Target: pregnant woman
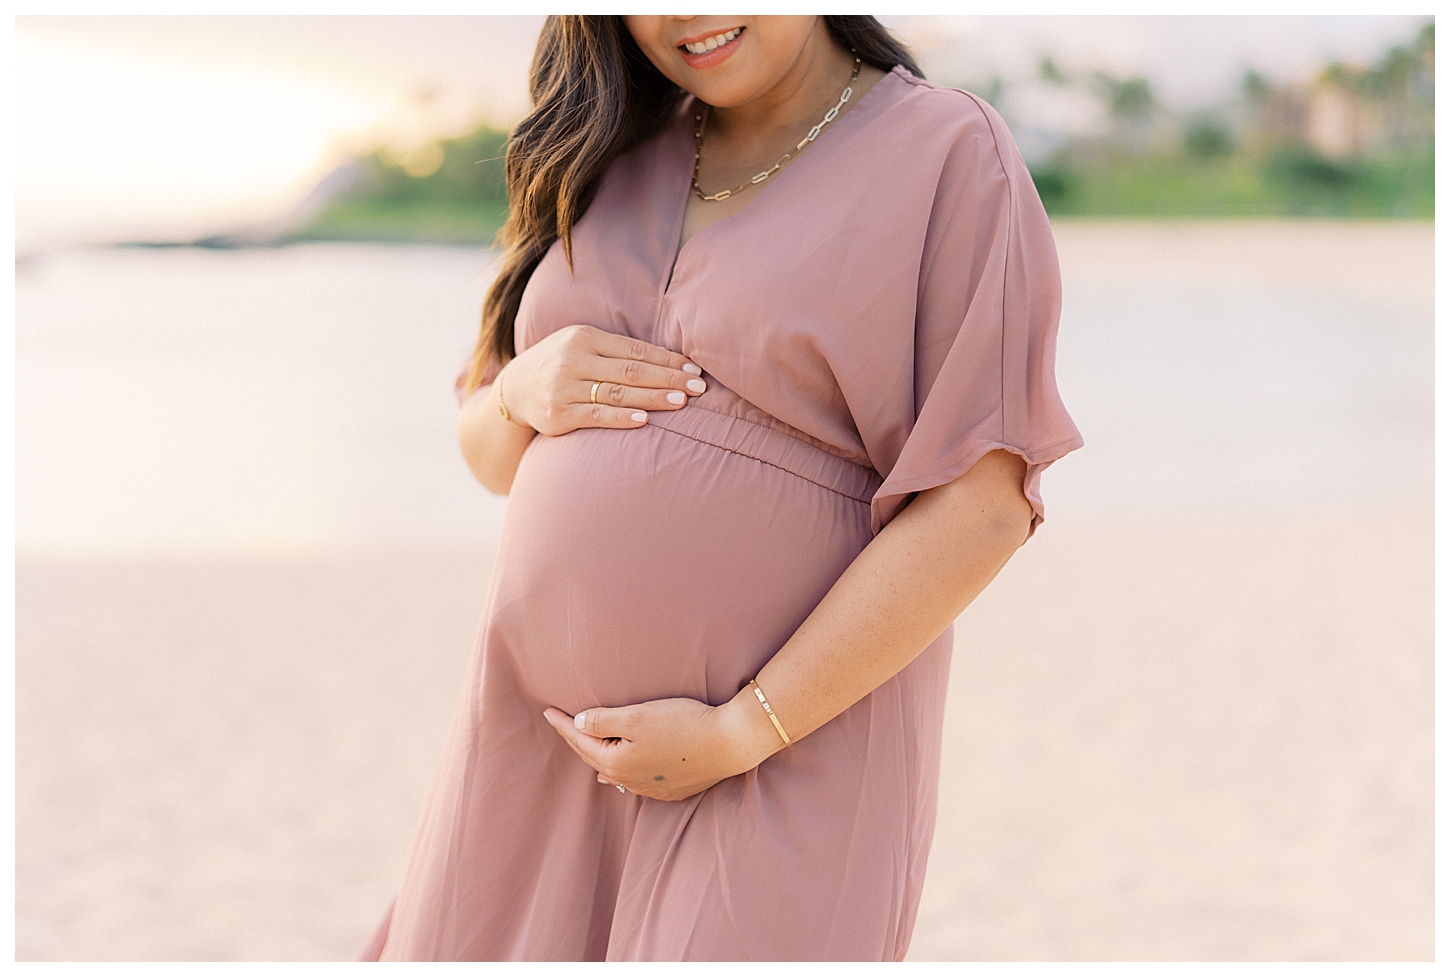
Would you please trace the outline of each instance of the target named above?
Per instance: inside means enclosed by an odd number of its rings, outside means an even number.
[[[1001,118],[978,97],[927,82],[908,53],[871,17],[549,17],[532,64],[533,111],[513,132],[506,157],[511,207],[501,271],[485,301],[482,335],[460,390],[459,444],[479,482],[510,497],[478,642],[399,891],[362,957],[385,960],[901,960],[910,944],[934,824],[952,622],[1043,520],[1038,479],[1049,464],[1083,443],[1056,390],[1052,363],[1061,290],[1050,224]]]

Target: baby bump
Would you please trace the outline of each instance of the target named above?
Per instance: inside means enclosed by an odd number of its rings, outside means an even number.
[[[689,406],[631,430],[582,429],[559,437],[537,437],[524,455],[511,489],[484,633],[485,655],[506,656],[522,693],[567,711],[684,695],[718,704],[729,699],[785,642],[869,540],[869,499],[880,479],[874,473],[763,425]]]

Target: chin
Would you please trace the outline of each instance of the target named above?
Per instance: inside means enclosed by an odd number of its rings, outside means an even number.
[[[732,65],[728,71],[724,70],[710,78],[693,78],[687,90],[708,104],[717,107],[728,108],[747,103],[769,89],[770,85],[759,70],[743,64],[737,68]]]

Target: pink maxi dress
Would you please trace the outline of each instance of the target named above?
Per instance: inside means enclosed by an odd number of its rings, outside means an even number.
[[[703,369],[709,389],[680,410],[652,412],[645,428],[535,437],[516,471],[476,647],[398,893],[361,955],[372,960],[900,960],[909,946],[934,826],[951,634],[949,628],[898,674],[791,749],[680,803],[646,799],[601,785],[541,715],[547,705],[569,712],[678,696],[724,704],[772,657],[865,546],[918,492],[951,481],[999,446],[1025,457],[1034,531],[1044,515],[1038,481],[1047,465],[1084,443],[1056,391],[1053,360],[1061,285],[1051,226],[1002,119],[979,97],[918,79],[898,64],[737,214],[704,227],[676,253],[693,167],[693,108],[685,104],[666,130],[613,163],[575,230],[572,276],[556,241],[531,277],[515,325],[519,351],[566,324],[585,323],[682,352]]]

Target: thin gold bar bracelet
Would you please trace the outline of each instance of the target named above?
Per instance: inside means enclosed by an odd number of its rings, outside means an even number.
[[[779,720],[774,713],[757,682],[753,678],[750,683],[754,688],[755,695],[759,701],[787,747],[793,749],[793,744]]]
[[[503,400],[502,379],[502,368],[495,377],[494,384],[497,396],[497,403],[501,416],[507,421],[517,426],[524,427],[531,426],[513,419]]]

